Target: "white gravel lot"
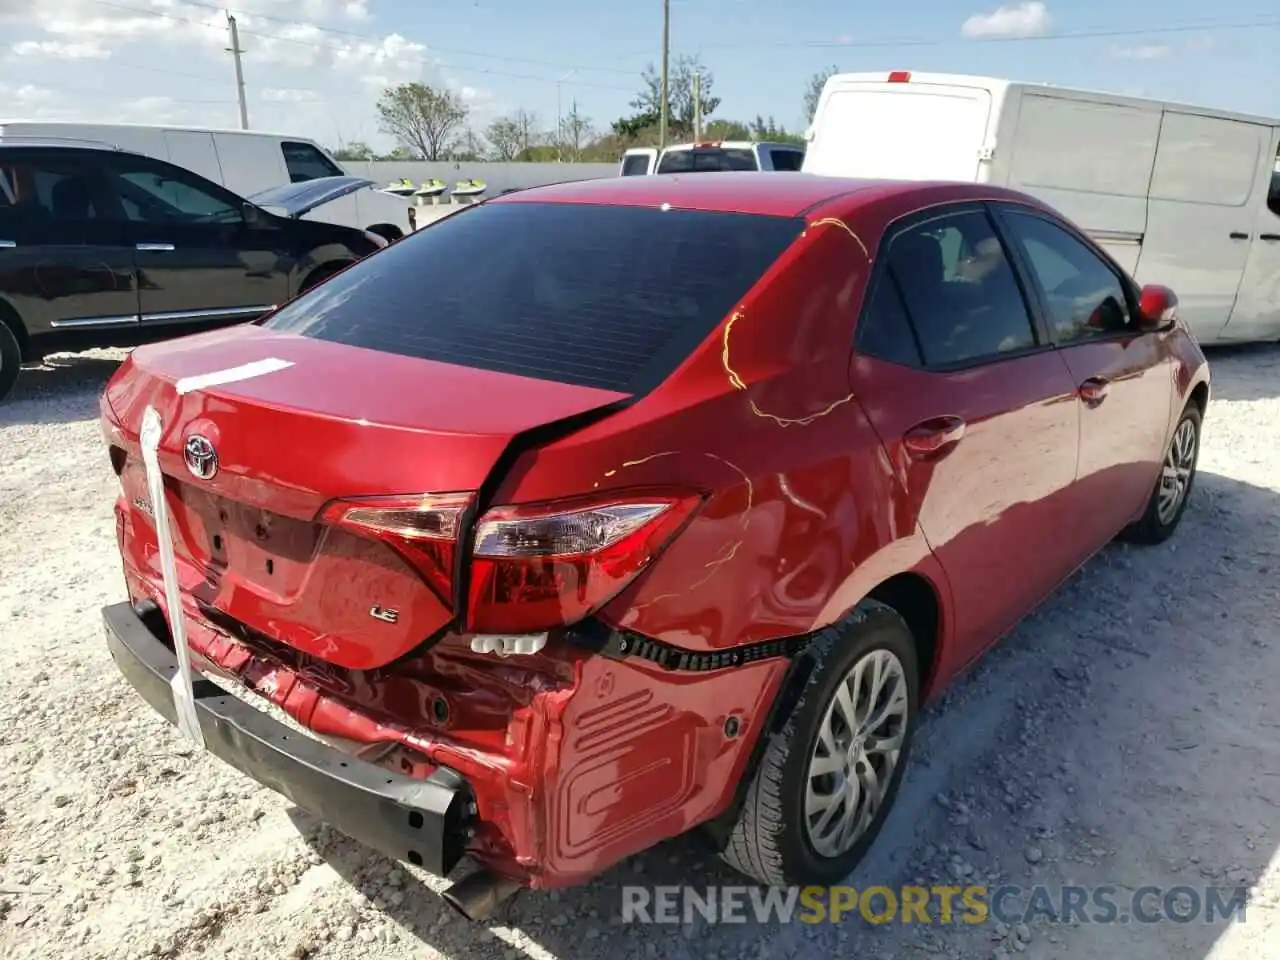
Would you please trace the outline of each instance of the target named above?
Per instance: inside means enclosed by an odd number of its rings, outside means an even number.
[[[72,356],[25,374],[16,395],[0,407],[0,955],[39,959],[165,956],[372,958],[754,958],[835,956],[1164,960],[1280,956],[1280,717],[1277,571],[1280,558],[1280,348],[1258,348],[1213,354],[1215,382],[1194,501],[1175,540],[1157,549],[1108,548],[928,713],[896,812],[854,883],[1108,884],[1120,888],[1247,884],[1253,894],[1243,923],[1080,924],[1039,919],[1025,927],[833,924],[625,926],[618,921],[622,884],[738,883],[732,873],[682,840],[633,860],[588,887],[554,895],[521,894],[490,925],[471,926],[444,907],[421,874],[365,851],[210,757],[190,751],[118,676],[102,641],[98,608],[124,596],[110,513],[115,489],[95,419],[97,396],[119,353]]]

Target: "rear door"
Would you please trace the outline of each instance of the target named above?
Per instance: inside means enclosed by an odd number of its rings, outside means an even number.
[[[1255,191],[1257,197],[1253,204],[1256,211],[1255,225],[1245,270],[1229,323],[1223,333],[1224,340],[1273,340],[1280,337],[1280,127],[1273,130],[1273,145],[1269,153],[1276,158],[1274,167],[1262,175],[1266,189],[1264,197],[1261,184]]]
[[[139,300],[143,325],[250,319],[268,311],[288,296],[288,273],[293,263],[281,229],[252,229],[246,223],[240,198],[189,172],[157,160],[124,154],[112,156],[105,165],[106,175],[124,213],[126,234],[134,246],[139,282]]]
[[[1078,551],[1070,505],[1076,466],[1079,418],[1071,375],[1033,316],[992,221],[982,205],[960,205],[923,212],[896,225],[881,249],[865,309],[858,326],[853,386],[882,442],[917,522],[938,558],[951,585],[956,611],[956,666],[973,658],[1021,617],[1073,567]]]
[[[992,107],[992,95],[986,88],[916,82],[906,73],[888,75],[897,79],[882,82],[850,81],[839,84],[831,81],[819,107],[802,167],[805,172],[834,176],[912,180],[977,181]]]
[[[1080,449],[1075,491],[1077,525],[1075,531],[1085,552],[1108,541],[1143,508],[1156,482],[1167,441],[1166,432],[1175,390],[1173,371],[1174,360],[1160,334],[1138,332],[1135,327],[1136,304],[1129,283],[1082,239],[1052,219],[1024,207],[998,203],[999,218],[1029,278],[1052,337],[1075,382],[1080,421]]]
[[[139,303],[133,250],[92,159],[101,155],[89,150],[0,149],[0,294],[10,303],[33,334],[72,328],[109,331],[138,326]]]

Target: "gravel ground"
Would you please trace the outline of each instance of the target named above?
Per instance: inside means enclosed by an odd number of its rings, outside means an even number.
[[[1253,893],[1243,924],[1105,925],[1039,919],[1024,926],[819,924],[620,925],[622,884],[738,883],[734,875],[682,840],[628,862],[589,887],[553,895],[520,895],[489,925],[472,926],[445,909],[423,875],[365,851],[209,757],[192,753],[118,677],[102,642],[97,609],[124,596],[110,510],[115,491],[95,419],[97,393],[120,354],[77,355],[27,373],[0,417],[0,955],[42,959],[172,956],[371,958],[739,958],[847,956],[1160,960],[1280,956],[1280,747],[1280,646],[1274,642],[1280,495],[1280,350],[1260,347],[1213,355],[1216,393],[1206,424],[1199,485],[1175,540],[1158,549],[1107,548],[928,713],[895,814],[853,883],[1111,884],[1123,891],[1147,885],[1247,885]]]

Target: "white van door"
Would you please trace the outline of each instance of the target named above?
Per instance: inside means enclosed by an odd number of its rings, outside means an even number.
[[[1231,315],[1248,260],[1257,213],[1252,200],[1262,158],[1272,140],[1272,128],[1242,121],[1168,110],[1164,113],[1149,194],[1147,226],[1134,278],[1140,282],[1170,285],[1179,298],[1179,312],[1200,341],[1209,343],[1219,339]]]
[[[189,130],[165,130],[163,134],[168,153],[168,161],[193,172],[220,185],[224,184],[223,174],[212,132]]]
[[[880,82],[857,81],[842,85],[830,80],[827,93],[819,105],[801,171],[832,176],[910,180],[977,181],[992,108],[992,93],[985,88],[912,81],[908,79]]]
[[[1272,131],[1271,149],[1276,157],[1276,167],[1264,172],[1264,182],[1255,190],[1257,215],[1248,257],[1231,318],[1222,335],[1223,339],[1246,341],[1280,339],[1280,127]]]

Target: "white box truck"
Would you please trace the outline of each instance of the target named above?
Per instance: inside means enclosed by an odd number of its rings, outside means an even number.
[[[344,176],[348,173],[314,141],[303,137],[268,132],[134,124],[0,119],[0,138],[65,140],[99,143],[173,163],[247,198],[269,188],[330,176]],[[367,230],[374,226],[394,225],[403,235],[413,229],[408,212],[410,203],[368,187],[334,200],[308,213],[305,217]],[[387,236],[385,228],[374,231]]]
[[[1280,340],[1280,174],[1280,121],[1155,100],[975,76],[895,71],[833,75],[825,84],[806,137],[808,144],[802,170],[815,174],[867,178],[985,182],[1015,188],[1049,202],[1094,237],[1139,283],[1162,282],[1178,292],[1180,311],[1202,343]]]

